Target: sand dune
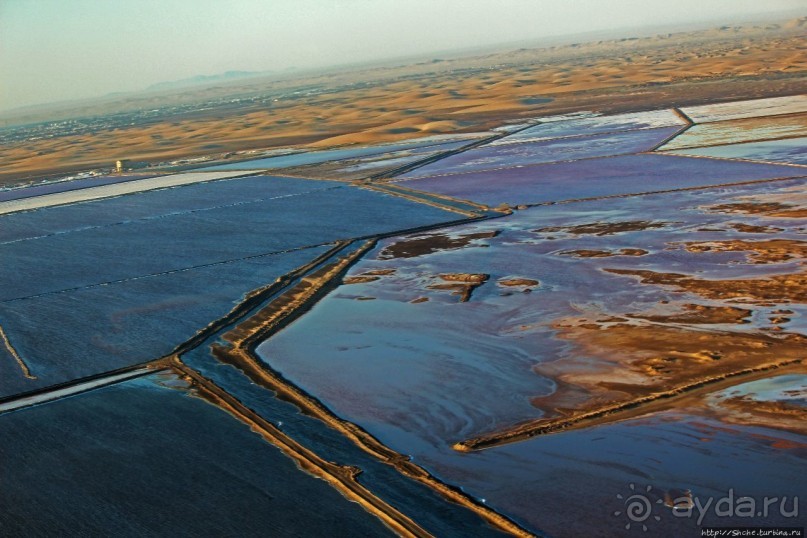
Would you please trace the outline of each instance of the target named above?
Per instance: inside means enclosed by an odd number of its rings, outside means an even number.
[[[803,38],[794,30],[747,27],[534,49],[521,49],[480,56],[350,72],[229,88],[230,92],[262,92],[307,87],[319,87],[318,93],[288,94],[265,105],[199,112],[131,127],[5,144],[0,149],[0,182],[12,182],[20,178],[108,166],[117,158],[157,162],[166,160],[282,146],[315,147],[391,141],[436,133],[488,130],[504,121],[586,109],[613,112],[807,92],[807,57],[803,53]],[[187,98],[209,98],[224,88],[193,91]],[[128,100],[125,105],[159,106],[152,100]]]

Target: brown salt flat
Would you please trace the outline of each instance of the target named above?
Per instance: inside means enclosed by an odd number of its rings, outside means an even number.
[[[807,258],[807,242],[787,239],[775,239],[771,240],[752,241],[734,240],[700,242],[690,242],[682,243],[688,252],[748,252],[747,260],[757,264],[780,263],[795,259]]]
[[[510,278],[506,279],[501,279],[497,281],[497,285],[508,287],[530,287],[539,285],[539,281],[533,279],[523,278]]]
[[[445,282],[428,285],[426,289],[437,290],[446,290],[451,291],[456,295],[460,295],[460,302],[465,302],[469,301],[474,290],[489,279],[489,275],[485,274],[461,273],[449,273],[438,275],[440,279]]]
[[[461,273],[449,273],[445,274],[440,274],[439,277],[443,280],[450,282],[459,282],[478,285],[482,284],[489,279],[489,275],[485,274]]]
[[[377,280],[381,277],[375,276],[368,276],[361,275],[357,276],[349,276],[344,278],[342,283],[347,285],[352,284],[356,284],[372,282]]]
[[[547,422],[568,420],[582,414],[597,413],[597,409],[619,408],[626,402],[624,412],[633,408],[628,402],[643,401],[636,409],[655,401],[652,395],[658,392],[677,394],[677,387],[700,387],[743,372],[752,373],[771,366],[804,359],[807,340],[803,335],[783,333],[780,326],[776,326],[780,336],[769,336],[762,333],[738,333],[705,329],[706,324],[747,324],[753,310],[724,304],[712,305],[686,303],[678,307],[662,300],[662,306],[654,311],[616,315],[557,320],[553,325],[560,338],[574,343],[574,348],[564,359],[537,365],[536,371],[559,382],[557,393],[532,401],[547,414]],[[639,277],[642,284],[670,286],[713,300],[740,299],[744,302],[764,305],[804,301],[807,297],[807,276],[804,272],[756,278],[709,280],[692,275],[625,269],[603,269],[609,273]],[[749,252],[749,258],[757,262],[772,263],[803,258],[806,251],[804,242],[791,240],[727,241],[682,243],[691,252],[726,251]],[[778,309],[772,313],[772,323],[787,323],[790,310]],[[755,212],[782,211],[781,205],[767,202],[767,206],[751,205]],[[532,427],[542,428],[538,421]]]
[[[739,333],[643,323],[602,324],[593,318],[559,319],[553,324],[558,336],[572,344],[567,354],[558,360],[540,363],[534,367],[536,373],[553,379],[558,387],[552,394],[532,399],[531,403],[543,412],[542,417],[455,443],[452,447],[463,452],[481,449],[530,437],[636,417],[662,410],[692,405],[702,410],[703,397],[745,381],[751,381],[779,374],[807,373],[807,361],[804,350],[807,338],[794,334],[773,337],[758,333]]]
[[[796,218],[800,219],[807,218],[807,209],[803,208],[799,209],[793,209],[774,212],[769,215],[773,217],[790,218]]]
[[[719,323],[748,323],[748,318],[753,311],[733,306],[714,306],[688,303],[688,304],[681,305],[684,311],[668,314],[650,314],[646,313],[630,314],[625,314],[628,318],[640,319],[662,323],[682,323],[694,325],[712,324]]]
[[[783,229],[778,227],[757,225],[753,225],[742,223],[732,223],[728,225],[735,230],[742,233],[759,234],[768,234],[775,233],[783,231]]]
[[[403,240],[387,246],[378,256],[379,259],[408,258],[415,257],[435,252],[460,249],[470,245],[476,240],[496,237],[500,233],[497,231],[481,232],[452,237],[448,235],[439,233]]]
[[[625,314],[631,318],[663,323],[674,323],[700,325],[701,324],[739,324],[748,323],[748,317],[752,314],[751,310],[730,306],[715,306],[696,304],[689,304],[681,305],[685,312],[674,313],[665,315],[659,314]]]
[[[581,258],[594,258],[620,256],[643,256],[649,253],[643,249],[626,248],[615,251],[582,249],[563,251],[558,254]]]
[[[535,371],[554,380],[558,389],[551,394],[532,399],[531,403],[543,412],[543,417],[455,443],[454,448],[460,451],[476,450],[545,434],[626,419],[666,409],[694,405],[702,412],[703,397],[741,382],[759,379],[780,373],[807,373],[804,350],[807,338],[792,334],[776,338],[758,334],[697,330],[651,324],[619,324],[603,326],[592,320],[562,319],[553,324],[559,337],[572,342],[572,347],[564,358],[534,366]]]
[[[587,235],[604,236],[627,232],[663,228],[673,223],[639,220],[641,221],[630,221],[611,223],[594,223],[569,226],[562,226],[546,227],[534,230],[536,233],[566,233],[574,235]]]
[[[797,207],[790,204],[778,202],[743,202],[741,203],[734,203],[711,206],[709,209],[719,212],[742,213],[785,218],[803,218],[807,217],[807,209]]]
[[[807,272],[768,276],[767,278],[743,279],[708,280],[682,274],[657,272],[646,270],[612,269],[603,269],[609,273],[639,277],[641,283],[676,287],[681,290],[697,294],[708,299],[730,299],[741,298],[746,302],[757,303],[761,301],[766,303],[775,302],[787,303],[792,302],[804,302],[807,298]]]
[[[366,271],[360,274],[362,275],[373,276],[384,276],[394,274],[396,271],[396,269],[391,268],[389,269],[378,269]]]
[[[587,322],[560,320],[553,325],[558,331],[558,336],[574,344],[574,352],[562,360],[536,365],[535,371],[576,387],[577,395],[586,394],[575,407],[585,409],[606,401],[628,400],[681,386],[747,369],[754,369],[795,359],[804,359],[807,340],[804,336],[792,334],[781,337],[771,337],[767,335],[704,330],[658,325],[617,323],[605,326],[592,321]],[[554,403],[550,395],[542,403],[551,407]],[[568,394],[562,396],[568,407]]]
[[[363,272],[357,275],[352,275],[344,277],[342,283],[345,284],[354,284],[367,283],[380,280],[380,277],[390,275],[395,273],[396,269],[376,269]]]

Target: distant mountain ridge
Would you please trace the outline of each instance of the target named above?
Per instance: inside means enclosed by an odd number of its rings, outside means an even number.
[[[227,71],[223,73],[212,75],[199,75],[183,79],[172,81],[167,81],[153,84],[146,88],[146,91],[152,91],[167,90],[184,87],[220,82],[228,82],[234,80],[259,76],[271,74],[271,71],[265,71],[261,72],[253,71]]]

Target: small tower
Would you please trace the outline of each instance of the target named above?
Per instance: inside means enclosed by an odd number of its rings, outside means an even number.
[[[125,167],[128,165],[128,161],[124,160],[117,160],[115,163],[115,172],[119,173],[123,172]]]

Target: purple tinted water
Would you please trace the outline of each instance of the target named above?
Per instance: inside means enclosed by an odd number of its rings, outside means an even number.
[[[659,154],[644,154],[539,165],[526,167],[410,180],[402,182],[402,186],[486,204],[492,207],[504,203],[512,205],[544,203],[595,197],[633,194],[777,178],[805,176],[807,172],[798,168],[765,164],[735,162]]]
[[[419,168],[401,177],[409,178],[489,170],[504,167],[516,167],[526,165],[633,153],[650,150],[680,130],[680,126],[661,128],[602,135],[506,145],[487,145],[457,154]]]
[[[624,114],[608,116],[595,116],[547,122],[543,120],[537,125],[510,135],[494,143],[497,144],[507,144],[517,142],[535,141],[574,136],[590,135],[607,132],[626,130],[643,129],[685,125],[684,120],[670,110],[659,110],[658,111]]]

